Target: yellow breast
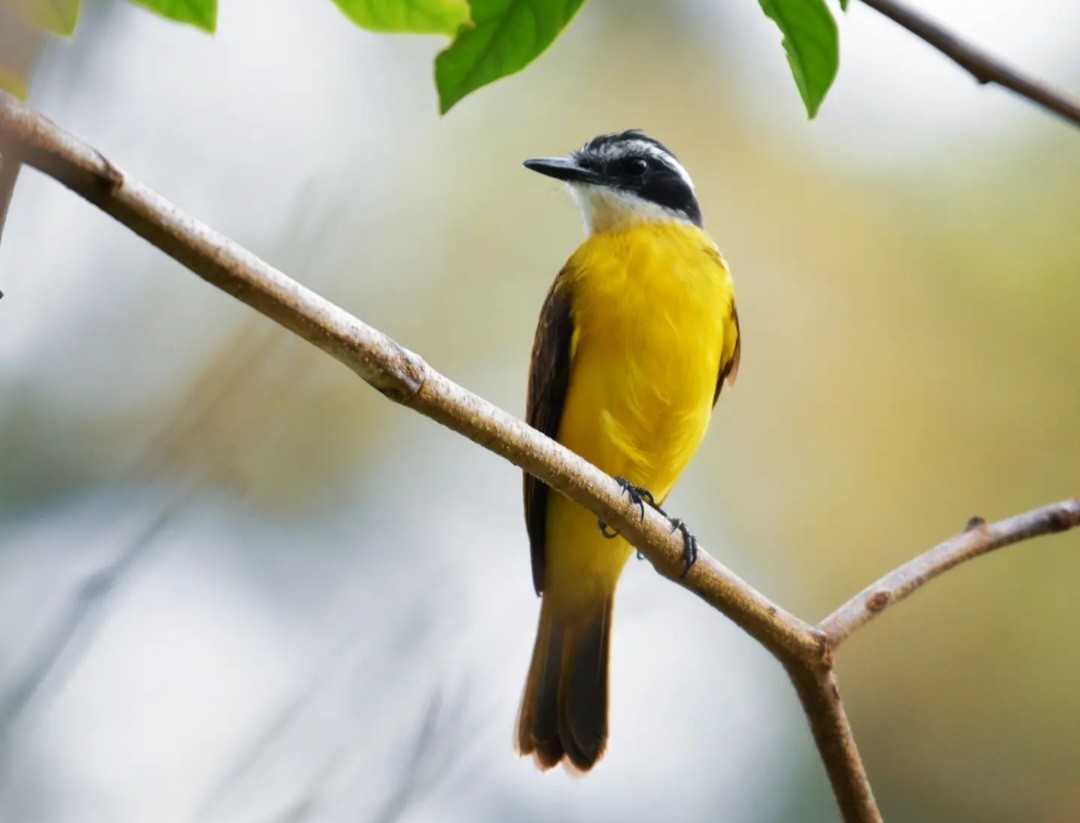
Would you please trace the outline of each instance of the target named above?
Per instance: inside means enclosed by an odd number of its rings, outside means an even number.
[[[594,235],[571,257],[568,280],[574,329],[568,396],[558,439],[609,472],[650,488],[659,499],[665,496],[698,447],[708,424],[722,355],[734,349],[732,282],[712,241],[697,227],[681,224],[644,224],[620,232]]]
[[[586,241],[571,258],[562,287],[568,290],[574,329],[568,390],[557,440],[609,473],[650,489],[658,502],[665,498],[699,446],[708,425],[721,364],[732,361],[737,339],[731,279],[714,244],[700,229],[684,224],[643,224],[615,233],[598,233]],[[547,534],[548,596],[555,597],[562,612],[586,609],[610,596],[631,549],[623,539],[604,540],[592,514],[559,496],[550,497]]]

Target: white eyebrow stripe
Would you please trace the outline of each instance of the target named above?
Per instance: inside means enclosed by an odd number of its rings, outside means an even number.
[[[644,153],[662,162],[670,168],[675,171],[692,192],[696,191],[693,182],[685,168],[677,161],[675,157],[648,141],[635,139],[619,143],[606,144],[600,152],[610,159],[627,156],[639,155]]]
[[[673,156],[651,144],[644,144],[648,153],[653,156],[664,162],[675,171],[691,190],[694,191],[694,186],[693,182],[685,168]]]

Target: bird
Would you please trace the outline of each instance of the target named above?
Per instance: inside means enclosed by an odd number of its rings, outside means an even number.
[[[734,383],[742,353],[730,270],[716,244],[704,230],[701,210],[690,175],[667,147],[638,128],[599,135],[566,156],[524,160],[524,167],[564,183],[581,210],[587,237],[558,273],[543,303],[533,343],[527,391],[526,422],[614,477],[644,517],[644,504],[660,507],[701,443],[723,385]],[[517,722],[515,747],[545,771],[561,763],[572,773],[586,774],[604,756],[608,739],[609,655],[615,589],[633,547],[601,521],[526,472],[524,479],[524,504],[534,587],[541,600],[537,633]],[[682,521],[668,517],[684,539],[684,575],[696,558],[696,540]]]

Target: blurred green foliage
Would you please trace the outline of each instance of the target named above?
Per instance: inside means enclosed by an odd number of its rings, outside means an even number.
[[[449,46],[436,58],[435,79],[443,115],[470,92],[524,69],[552,44],[583,4],[585,0],[332,0],[355,25],[371,31],[422,34],[444,34],[453,38]],[[791,71],[810,118],[816,114],[836,74],[839,60],[837,25],[823,0],[759,0],[764,13],[779,26]],[[6,11],[40,30],[69,37],[75,32],[81,0],[0,0],[0,12]],[[212,34],[216,30],[217,0],[129,0],[171,20],[195,26]],[[0,87],[25,98],[26,73],[0,62]]]
[[[134,3],[157,13],[166,18],[174,21],[192,25],[211,33],[215,32],[217,15],[217,0],[129,0]],[[75,2],[79,0],[68,0]]]
[[[80,0],[0,0],[0,9],[36,28],[69,38],[75,31],[79,14]]]
[[[27,97],[26,79],[29,75],[46,37],[44,30],[30,25],[23,19],[14,15],[6,4],[6,0],[0,0],[0,88],[23,98]]]
[[[372,31],[413,33],[422,34],[431,33],[452,36],[470,20],[470,8],[466,0],[332,0],[355,25]]]

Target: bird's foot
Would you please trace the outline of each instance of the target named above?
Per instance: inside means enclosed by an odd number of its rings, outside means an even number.
[[[672,527],[672,532],[679,531],[683,537],[684,545],[683,560],[684,564],[680,579],[686,576],[696,561],[698,552],[698,545],[696,537],[691,533],[684,521],[679,518],[673,517],[660,505],[655,502],[652,495],[648,494],[646,499],[650,506],[669,521]],[[639,559],[642,553],[638,552]]]
[[[646,502],[652,507],[660,510],[651,492],[646,488],[633,485],[623,477],[615,477],[624,493],[628,495],[632,504],[639,507],[641,519],[644,519],[644,506]],[[602,520],[598,520],[598,526],[601,533],[605,538],[610,539],[618,536],[619,532],[611,528]]]
[[[679,578],[684,578],[688,573],[696,561],[698,550],[697,539],[689,530],[685,523],[681,519],[668,516],[666,514],[672,526],[672,532],[678,531],[682,534],[684,543],[683,560],[683,570]]]
[[[681,519],[673,517],[666,512],[656,501],[652,493],[644,487],[635,486],[623,477],[616,477],[615,479],[634,505],[638,505],[642,519],[644,518],[644,504],[646,503],[670,522],[673,532],[677,531],[681,533],[684,542],[682,578],[686,576],[696,561],[698,553],[698,543],[696,538]],[[607,538],[613,538],[618,535],[617,531],[611,529],[601,520],[599,524],[601,533]],[[638,550],[637,555],[638,559],[643,559],[642,553]]]
[[[625,493],[629,496],[631,503],[639,507],[641,519],[644,519],[644,506],[646,502],[653,508],[658,508],[653,495],[649,490],[643,487],[633,485],[626,479],[622,477],[616,477],[615,479]]]
[[[598,526],[601,533],[605,538],[610,539],[617,537],[620,533],[616,530],[608,528],[610,527],[602,520],[598,520]]]

